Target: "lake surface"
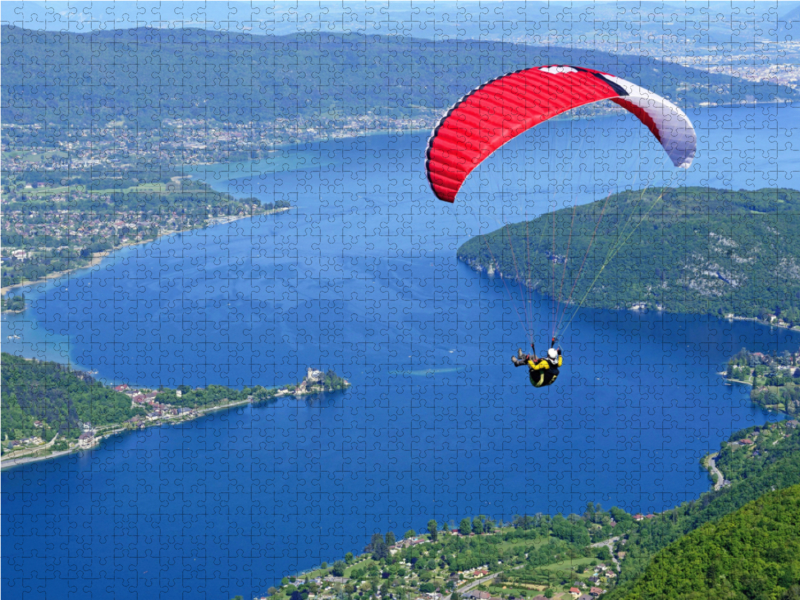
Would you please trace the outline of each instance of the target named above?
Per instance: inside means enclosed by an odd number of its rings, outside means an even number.
[[[3,344],[6,352],[70,362],[104,380],[148,386],[275,385],[300,381],[308,366],[335,370],[354,384],[347,392],[230,410],[178,426],[155,428],[115,437],[93,451],[2,472],[3,594],[9,597],[138,598],[145,594],[206,599],[261,594],[283,576],[361,550],[373,532],[422,530],[431,517],[443,522],[482,513],[505,521],[517,514],[581,512],[588,500],[643,513],[663,510],[700,495],[711,483],[697,461],[734,431],[770,418],[749,404],[749,387],[726,385],[717,373],[741,346],[764,351],[797,350],[800,336],[783,330],[705,317],[582,309],[563,339],[565,366],[555,385],[535,392],[508,358],[529,336],[517,315],[522,294],[455,261],[456,250],[468,237],[552,208],[594,200],[606,192],[647,182],[751,189],[776,185],[798,187],[792,166],[800,164],[791,139],[799,119],[787,108],[697,110],[692,116],[702,143],[693,169],[676,174],[625,117],[559,123],[517,142],[474,176],[455,206],[432,200],[424,176],[425,134],[378,135],[281,150],[269,160],[186,170],[235,195],[288,200],[297,208],[285,214],[247,219],[120,250],[96,267],[27,291],[33,305],[25,314],[3,316],[3,335],[21,335]],[[549,301],[532,297],[532,331],[543,348],[551,328]],[[590,140],[602,136],[602,150],[593,150]],[[498,202],[486,200],[496,190],[506,192]],[[606,132],[631,132],[615,139]]]

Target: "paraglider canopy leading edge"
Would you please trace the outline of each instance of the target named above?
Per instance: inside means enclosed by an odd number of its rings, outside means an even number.
[[[623,79],[592,69],[561,65],[552,65],[522,70],[504,75],[477,88],[458,101],[437,124],[428,143],[426,165],[427,177],[437,198],[452,203],[470,172],[495,151],[513,138],[559,114],[592,103],[609,100],[624,108],[634,115],[652,132],[676,167],[687,168],[691,165],[696,149],[696,134],[688,117],[676,106],[662,97]]]

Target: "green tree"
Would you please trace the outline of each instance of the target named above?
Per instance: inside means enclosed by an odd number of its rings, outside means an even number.
[[[459,532],[463,535],[469,535],[472,531],[472,524],[469,518],[463,518],[460,523]]]
[[[334,563],[331,570],[332,575],[339,577],[343,577],[347,566],[343,561],[339,560]]]
[[[404,539],[408,539],[412,538],[416,536],[416,532],[412,529],[409,529],[404,535]]]
[[[348,565],[352,563],[354,558],[354,556],[351,552],[347,552],[345,556],[345,560]]]
[[[472,532],[478,535],[482,534],[484,531],[483,515],[480,515],[473,518],[472,525]]]
[[[396,542],[395,534],[391,531],[388,531],[386,535],[386,544],[390,546],[393,546]]]
[[[432,519],[428,521],[427,527],[430,537],[433,542],[437,541],[438,533],[438,525],[437,521]]]
[[[388,547],[385,542],[381,539],[377,544],[373,546],[372,559],[378,561],[383,560],[389,556],[389,551]]]
[[[601,546],[597,551],[596,555],[599,560],[606,561],[610,561],[612,558],[611,554],[607,546]]]

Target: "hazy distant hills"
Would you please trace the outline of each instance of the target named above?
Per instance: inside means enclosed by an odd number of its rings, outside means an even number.
[[[479,8],[447,0],[407,3],[346,3],[324,2],[315,8],[308,4],[276,3],[152,3],[135,11],[127,3],[79,1],[59,4],[6,0],[1,5],[3,23],[38,29],[80,32],[90,29],[123,29],[156,22],[163,27],[197,26],[210,30],[248,31],[261,35],[283,35],[306,31],[412,36],[421,39],[468,39],[495,40],[542,45],[612,48],[619,53],[653,55],[657,52],[693,56],[715,54],[721,47],[734,54],[741,50],[751,56],[774,50],[768,47],[777,40],[786,40],[781,20],[791,23],[790,13],[798,6],[798,2],[758,2],[733,0],[704,2],[621,1],[613,2],[576,1],[537,3],[497,3]]]
[[[366,114],[403,118],[438,113],[475,86],[508,71],[543,64],[574,64],[597,68],[634,81],[689,108],[707,103],[733,105],[796,100],[798,92],[790,88],[708,73],[646,57],[553,47],[539,47],[499,42],[455,41],[436,42],[399,36],[316,33],[270,36],[198,29],[165,29],[141,28],[83,33],[33,31],[7,25],[2,27],[2,116],[4,123],[102,124],[122,117],[138,127],[155,127],[165,118],[200,118],[231,122],[270,121],[276,118],[343,118]]]

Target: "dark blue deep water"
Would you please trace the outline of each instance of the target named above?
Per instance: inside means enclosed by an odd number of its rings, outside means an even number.
[[[267,161],[186,170],[239,196],[289,200],[296,208],[286,214],[243,220],[120,250],[100,265],[27,292],[34,304],[25,314],[3,316],[4,333],[21,335],[3,350],[72,363],[104,380],[149,386],[274,385],[299,381],[308,365],[334,369],[354,384],[347,392],[230,410],[178,426],[153,428],[112,438],[91,452],[2,472],[3,596],[10,598],[223,598],[261,594],[284,575],[361,550],[374,531],[422,529],[431,517],[442,522],[482,513],[501,520],[525,513],[580,512],[588,500],[633,511],[661,511],[707,491],[710,481],[697,462],[732,432],[770,418],[749,404],[749,388],[726,385],[718,374],[728,358],[743,346],[761,350],[798,349],[800,335],[749,323],[651,312],[581,310],[563,340],[566,364],[555,386],[534,392],[508,358],[528,337],[516,314],[521,293],[457,263],[454,251],[470,236],[551,208],[596,199],[601,188],[636,186],[644,180],[748,189],[777,185],[797,187],[792,167],[799,159],[790,139],[797,119],[783,108],[700,111],[693,115],[702,143],[694,168],[674,176],[655,149],[633,135],[605,144],[600,155],[559,153],[558,149],[631,124],[624,120],[558,124],[513,148],[482,173],[454,206],[431,200],[422,171],[426,134],[380,135],[283,150]],[[533,333],[543,346],[551,328],[549,302],[533,297]],[[529,191],[493,205],[481,195],[482,177],[491,186]],[[549,132],[548,155],[561,157],[552,164],[542,158],[543,139]],[[486,173],[500,172],[510,183],[499,187]]]

